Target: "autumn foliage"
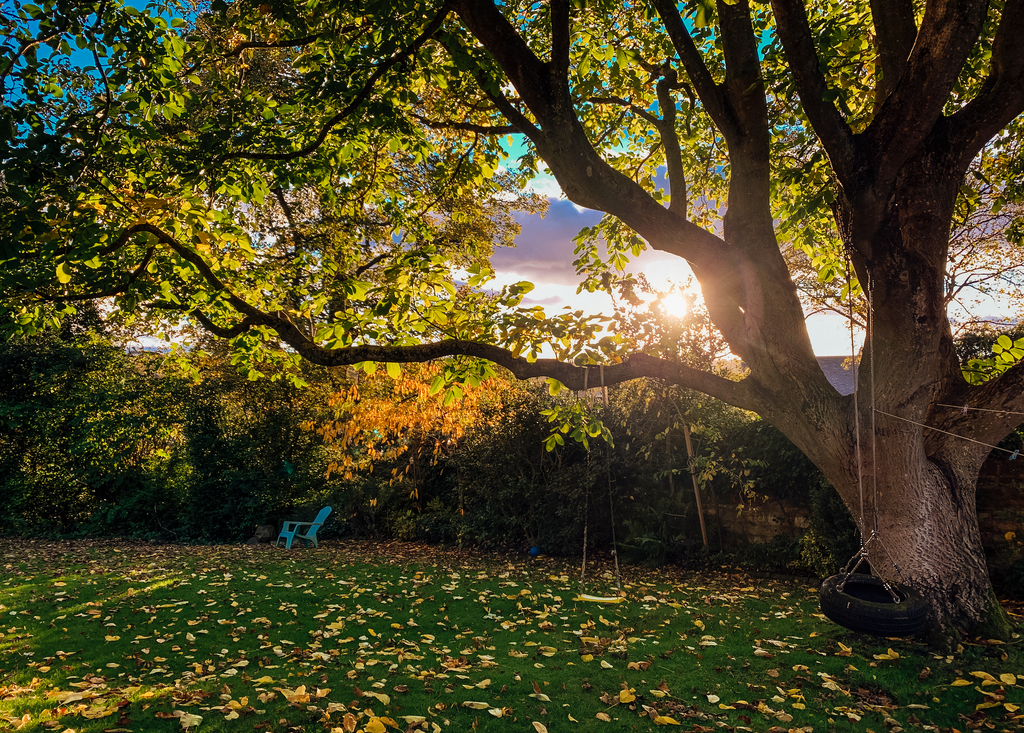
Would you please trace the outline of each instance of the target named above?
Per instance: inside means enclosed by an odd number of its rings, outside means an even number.
[[[349,388],[333,395],[328,403],[334,413],[332,419],[320,425],[306,423],[305,427],[316,431],[328,443],[341,447],[340,456],[328,466],[327,474],[340,473],[347,479],[359,472],[372,473],[376,464],[392,465],[390,483],[408,482],[411,499],[418,500],[424,466],[434,466],[442,458],[449,455],[469,428],[487,418],[479,408],[483,402],[499,405],[510,382],[501,376],[485,380],[473,379],[461,384],[450,384],[446,378],[446,367],[436,363],[407,365],[403,370],[392,364],[385,372],[373,370],[354,380]]]

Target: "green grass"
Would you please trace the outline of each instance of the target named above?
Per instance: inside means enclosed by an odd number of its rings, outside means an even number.
[[[313,551],[81,542],[55,543],[0,540],[0,730],[177,731],[200,715],[199,731],[367,731],[420,729],[450,731],[650,731],[677,722],[684,730],[868,730],[1017,730],[1024,722],[1024,657],[1017,639],[1006,645],[976,640],[949,657],[935,655],[918,641],[875,639],[843,630],[817,615],[817,590],[811,585],[752,579],[743,575],[624,568],[625,604],[602,604],[577,600],[579,566],[557,560],[476,556],[436,548],[342,544]],[[585,584],[587,593],[609,595],[614,588],[608,568],[598,566]]]

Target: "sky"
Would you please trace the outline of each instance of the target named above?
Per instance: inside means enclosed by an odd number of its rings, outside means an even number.
[[[549,208],[545,216],[521,214],[515,217],[522,227],[514,248],[498,248],[491,259],[498,276],[492,286],[500,286],[522,280],[531,281],[536,287],[524,301],[524,305],[542,305],[550,313],[567,306],[593,313],[612,313],[612,300],[604,293],[575,293],[579,280],[572,265],[574,245],[572,239],[583,227],[595,225],[602,218],[599,212],[579,208],[574,204],[553,194],[552,185],[541,181],[539,190],[548,194]],[[688,266],[680,258],[648,249],[632,261],[629,271],[635,273],[643,272],[654,288],[667,290],[669,283],[685,283],[690,273]],[[808,328],[815,352],[818,356],[849,355],[851,348],[850,337],[845,320],[836,315],[818,314],[808,319]]]

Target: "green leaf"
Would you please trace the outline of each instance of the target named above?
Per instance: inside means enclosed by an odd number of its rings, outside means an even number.
[[[70,282],[71,278],[71,273],[70,269],[66,263],[61,263],[56,269],[56,275],[59,282],[63,284]]]
[[[390,362],[386,364],[386,369],[388,376],[394,379],[398,379],[401,375],[401,365],[397,363]]]

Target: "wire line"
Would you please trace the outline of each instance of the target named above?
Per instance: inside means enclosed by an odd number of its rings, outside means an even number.
[[[1019,415],[1024,416],[1024,412],[1019,412],[1007,410],[999,410],[987,408],[978,408],[965,405],[961,406],[939,403],[935,403],[935,407],[945,407],[960,410],[982,411],[986,412],[1013,415]]]
[[[875,409],[877,413],[931,430],[978,444],[989,448],[993,450],[999,450],[1011,454],[1019,453],[1019,451],[1012,451],[1008,449],[993,445],[937,428],[906,418]]]

